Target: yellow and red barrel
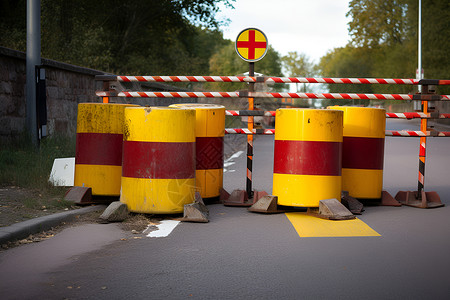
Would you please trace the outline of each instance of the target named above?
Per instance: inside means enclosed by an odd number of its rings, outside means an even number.
[[[120,201],[126,204],[129,210],[133,212],[159,214],[183,213],[184,205],[194,202],[195,190],[195,110],[163,107],[140,107],[138,108],[126,108],[125,114],[123,152],[122,185]]]
[[[342,189],[349,192],[350,196],[360,199],[380,199],[382,195],[384,155],[386,113],[384,109],[363,107],[332,106],[328,109],[344,111],[343,151],[342,166]]]
[[[202,198],[211,198],[220,196],[220,191],[223,187],[223,166],[224,146],[223,142],[225,127],[225,107],[221,105],[211,104],[188,103],[186,104],[174,104],[169,107],[196,109],[196,185],[200,192]]]
[[[341,159],[343,132],[343,113],[339,111],[311,109],[283,108],[276,111],[275,137],[274,160],[273,189],[272,194],[278,197],[278,204],[287,206],[304,207],[319,207],[319,201],[332,198],[340,199],[341,191]]]
[[[122,167],[122,151],[124,110],[127,107],[136,105],[118,104],[88,103],[80,103],[78,106],[76,142],[75,171],[74,185],[79,186],[92,187],[92,195],[107,196],[120,196],[120,190]]]

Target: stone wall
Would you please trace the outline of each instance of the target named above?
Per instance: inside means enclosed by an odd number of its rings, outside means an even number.
[[[106,74],[101,71],[81,67],[42,58],[41,62],[46,71],[47,121],[48,135],[56,134],[73,135],[76,131],[77,104],[85,102],[100,102],[101,98],[95,96],[95,91],[102,89],[102,82],[95,82],[95,75]],[[14,138],[26,130],[26,53],[0,47],[0,141]],[[134,99],[112,98],[110,103],[132,103],[141,105],[162,106],[183,102],[196,102],[196,99]],[[160,83],[147,83],[145,88],[156,91],[186,90],[169,85]]]
[[[99,71],[75,66],[45,59],[41,60],[46,72],[47,118],[47,125],[49,135],[56,133],[69,135],[73,135],[76,131],[76,126],[77,104],[83,102],[95,102],[99,100],[95,95],[96,86],[95,75],[104,73]],[[0,47],[0,140],[8,139],[18,135],[25,131],[26,127],[26,58],[25,53],[5,48]]]
[[[12,52],[7,56],[0,54],[0,137],[4,136],[15,135],[23,131],[25,127],[25,119],[26,109],[25,92],[26,70],[24,56],[23,58],[17,53]]]

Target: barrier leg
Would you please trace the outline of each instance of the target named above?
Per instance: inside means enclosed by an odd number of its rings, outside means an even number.
[[[440,199],[439,195],[435,192],[424,192],[425,172],[426,148],[426,137],[420,137],[419,164],[418,189],[416,192],[408,191],[399,191],[395,197],[396,200],[405,205],[420,208],[435,208],[444,206]],[[427,132],[427,118],[421,118],[421,131],[425,133]],[[422,101],[423,111],[424,114],[428,114],[428,101]],[[428,86],[424,85],[422,88],[422,93],[427,94],[428,92]]]

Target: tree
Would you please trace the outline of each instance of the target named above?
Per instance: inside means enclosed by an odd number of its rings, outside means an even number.
[[[223,41],[222,35],[218,30],[219,22],[216,18],[217,3],[231,4],[234,0],[161,0],[157,1],[141,0],[126,1],[118,0],[100,0],[96,1],[84,0],[41,0],[41,13],[42,57],[115,73],[130,74],[173,74],[207,72],[209,58],[215,50],[215,45],[220,46]],[[26,44],[26,0],[3,0],[0,5],[0,45],[24,51]]]
[[[248,63],[241,59],[235,51],[234,42],[228,41],[228,44],[220,48],[219,47],[210,60],[210,74],[215,75],[229,75],[227,76],[241,75],[249,71],[249,67]],[[281,69],[281,62],[280,55],[269,45],[268,50],[264,58],[257,62],[255,62],[255,72],[263,74],[267,76],[282,76]],[[205,86],[226,91],[232,91],[242,89],[247,89],[247,83],[214,83],[214,85],[207,85]],[[280,88],[276,84],[275,89]]]
[[[334,49],[321,59],[320,68],[323,77],[334,76],[390,78],[414,78],[417,66],[418,12],[418,0],[395,0],[391,1],[375,0],[352,0],[350,4],[350,9],[347,15],[353,18],[349,23],[349,31],[352,37],[350,44],[343,48]],[[450,58],[447,53],[450,46],[450,3],[446,0],[422,0],[422,62],[426,78],[446,79],[450,77]],[[369,90],[376,93],[402,93],[413,92],[412,86],[390,85],[371,85]],[[439,90],[442,94],[450,92],[450,87],[440,87]],[[342,86],[329,85],[330,90],[340,90]],[[356,91],[361,89],[354,85],[354,89],[348,86],[348,90]]]
[[[401,43],[405,40],[408,28],[406,15],[407,5],[404,0],[352,0],[349,5],[350,9],[346,16],[352,19],[349,23],[349,32],[352,38],[352,44],[357,46],[370,47],[375,47],[381,44],[386,44],[391,45],[397,43]]]
[[[288,55],[282,57],[281,59],[283,68],[287,71],[287,75],[290,77],[314,77],[319,73],[316,66],[307,55],[303,53],[293,52],[288,52]],[[301,90],[304,92],[311,92],[310,84],[303,84]],[[298,84],[296,90],[299,91]]]
[[[373,66],[373,62],[376,55],[376,51],[358,47],[348,46],[341,48],[336,48],[325,55],[321,59],[318,67],[322,76],[335,78],[358,77],[362,78],[366,77],[370,77]],[[338,84],[328,84],[329,91],[333,93],[373,93],[373,85]],[[323,102],[328,105],[342,104],[359,104],[364,102],[359,101],[345,100],[329,100]]]

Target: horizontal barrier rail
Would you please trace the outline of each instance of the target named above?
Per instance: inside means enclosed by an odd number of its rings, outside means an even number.
[[[367,94],[345,93],[290,93],[246,92],[143,92],[133,91],[113,92],[97,91],[96,95],[100,97],[126,97],[149,98],[230,98],[237,97],[264,98],[290,98],[313,99],[326,99],[349,100],[412,100],[431,101],[450,100],[450,95],[424,95],[416,94],[412,95],[408,94]]]
[[[392,84],[415,85],[450,85],[450,80],[419,79],[403,79],[381,78],[318,78],[296,77],[286,77],[246,76],[120,76],[98,75],[95,80],[117,80],[123,82],[255,82],[278,83],[315,83],[338,84]]]
[[[442,131],[428,131],[424,132],[420,131],[412,131],[402,130],[400,131],[386,130],[385,133],[386,136],[403,137],[450,137],[450,132]],[[225,128],[225,134],[244,134],[249,135],[253,134],[260,135],[271,135],[275,134],[275,129],[254,129],[251,131],[246,128]]]
[[[264,116],[273,117],[276,115],[276,111],[270,111],[250,110],[241,110],[237,111],[233,110],[226,110],[226,115],[233,116]]]
[[[386,118],[393,118],[410,119],[417,118],[436,119],[441,119],[450,118],[450,114],[429,113],[413,112],[407,112],[403,113],[386,113]]]
[[[450,114],[429,113],[413,112],[407,112],[403,113],[386,113],[386,118],[392,118],[411,119],[418,118],[437,119],[441,119],[450,118]],[[273,117],[276,115],[276,111],[264,111],[242,110],[237,111],[235,110],[226,110],[226,115],[231,116],[264,116]]]
[[[435,80],[401,79],[391,79],[369,78],[315,78],[293,77],[267,77],[266,82],[285,83],[316,83],[339,84],[396,84],[419,85],[423,84],[432,85],[450,85],[450,80]]]
[[[97,91],[95,95],[102,97],[123,97],[146,98],[226,98],[239,97],[239,92],[138,92],[134,91],[130,92],[117,92],[119,93]]]
[[[441,131],[425,131],[427,132],[419,131],[408,131],[404,130],[400,131],[396,131],[386,130],[385,135],[388,136],[392,136],[413,137],[450,137],[450,132]]]
[[[228,134],[243,134],[250,135],[254,134],[263,135],[272,135],[275,133],[275,129],[256,129],[250,130],[246,128],[225,128],[225,133]]]
[[[368,94],[346,93],[281,93],[273,92],[269,93],[265,92],[241,92],[238,94],[242,97],[279,98],[291,98],[314,99],[326,99],[349,100],[412,100],[431,101],[450,100],[450,95],[427,95],[413,94],[415,95],[407,94]]]

